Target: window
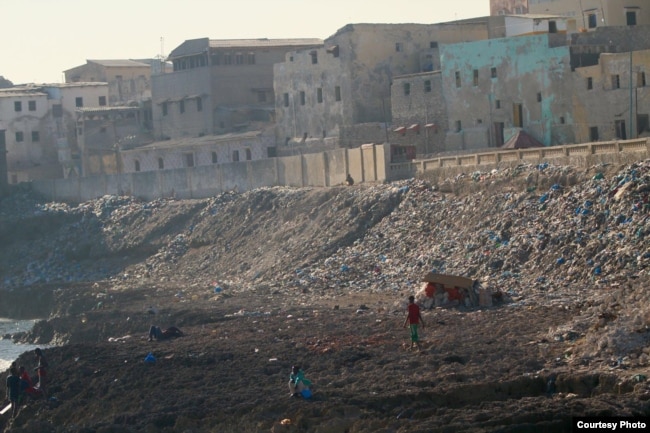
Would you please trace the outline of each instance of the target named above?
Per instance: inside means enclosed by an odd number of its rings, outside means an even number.
[[[140,172],[141,171],[140,162],[139,160],[134,160],[134,169],[136,172]]]
[[[514,127],[518,127],[520,128],[524,126],[523,123],[523,105],[519,103],[513,103],[513,125]]]
[[[593,78],[591,77],[587,77],[587,88],[588,90],[592,90],[593,88]]]
[[[23,142],[24,140],[24,133],[21,131],[17,131],[15,134],[15,141],[18,142]]]
[[[253,65],[251,64],[256,64],[255,53],[248,53],[247,58],[247,63]]]
[[[595,13],[591,13],[589,14],[588,15],[588,28],[596,28],[597,26],[597,16]]]
[[[246,149],[245,152],[246,156],[246,160],[249,160],[249,162],[252,158],[252,154],[250,149]]]
[[[403,51],[403,44],[401,42],[397,42],[395,45],[395,50],[396,52],[400,52]]]
[[[305,93],[306,92],[302,91],[300,93],[300,103],[301,105],[305,105],[306,102]]]
[[[565,117],[563,116],[561,116],[559,120],[560,122],[560,124],[565,124]]]
[[[598,127],[590,127],[589,131],[590,141],[598,141],[599,138]]]
[[[62,105],[60,104],[54,104],[52,107],[52,113],[53,117],[62,117]]]
[[[106,96],[99,96],[99,106],[106,106]]]
[[[232,161],[234,162],[238,162],[239,160],[239,152],[238,150],[234,150],[232,153]]]
[[[341,101],[341,90],[340,86],[336,86],[335,89],[335,100],[337,101]]]
[[[199,97],[196,99],[197,111],[200,112],[203,110],[202,102],[202,99],[203,98]]]
[[[460,88],[461,86],[461,78],[460,71],[456,71],[455,74],[455,83],[457,88]]]
[[[167,116],[168,114],[168,107],[167,102],[163,102],[162,107],[162,112],[163,116]]]
[[[183,100],[182,99],[179,103],[179,110],[181,114],[185,112],[185,101]]]
[[[284,101],[284,105],[285,107],[289,107],[289,95],[288,93],[284,93],[283,96]]]
[[[497,99],[496,101],[495,99],[495,107],[496,109],[500,109],[501,107],[501,101]]]
[[[543,93],[539,92],[537,94],[537,102],[541,102],[542,100],[542,94]]]
[[[490,73],[491,71],[491,78],[497,78],[497,69],[496,67],[492,67]]]
[[[225,65],[231,65],[232,63],[232,57],[230,53],[225,53],[223,57],[224,62],[222,63]]]
[[[237,65],[241,65],[244,64],[244,57],[242,53],[236,53],[235,58],[235,62]]]
[[[646,85],[646,77],[645,72],[638,72],[637,77],[637,87],[645,87]]]
[[[483,122],[482,119],[476,119],[476,124],[478,125],[482,125]]]
[[[628,10],[627,12],[626,10],[626,24],[629,26],[633,26],[637,24],[637,18],[636,11],[632,11]]]
[[[315,51],[311,51],[310,53],[311,59],[311,63],[313,64],[317,64],[318,62],[317,52]]]
[[[187,167],[193,167],[194,165],[194,157],[193,153],[186,153],[185,155],[184,153],[185,165]]]
[[[431,41],[430,43],[430,47],[431,49],[438,48],[438,42],[434,41]]]
[[[549,21],[548,25],[549,27],[548,31],[550,32],[548,33],[557,33],[557,25],[556,21]]]
[[[620,87],[620,76],[617,74],[613,75],[612,76],[612,88],[615,89],[619,89]]]
[[[83,107],[83,97],[76,97],[75,100],[75,106],[78,107]]]
[[[39,142],[40,140],[40,136],[39,131],[32,131],[31,134],[32,142]]]
[[[318,103],[322,103],[323,101],[323,95],[322,88],[317,88],[317,101]]]
[[[408,96],[409,94],[410,96],[410,83],[404,83],[403,86],[404,95]]]
[[[460,120],[456,120],[458,121],[455,121],[455,132],[460,132],[462,129],[462,124]]]
[[[211,153],[211,160],[213,164],[217,164],[218,162],[218,157],[217,152],[213,151]]]
[[[478,86],[479,82],[479,71],[476,69],[474,69],[473,72],[473,84],[475,87]]]
[[[31,111],[36,111],[36,101],[28,101],[28,110]]]
[[[424,83],[424,92],[427,93],[431,92],[432,91],[431,82],[430,80],[425,80]]]
[[[262,90],[257,92],[257,101],[261,103],[266,102],[267,98],[266,97],[266,92]]]
[[[164,169],[164,159],[161,157],[159,157],[158,160],[158,167],[160,170]]]
[[[15,101],[14,104],[14,108],[15,112],[21,112],[22,110],[22,101]]]

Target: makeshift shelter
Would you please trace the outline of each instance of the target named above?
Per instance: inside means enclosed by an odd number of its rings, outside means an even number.
[[[422,277],[422,282],[427,283],[417,295],[418,301],[428,308],[435,306],[451,306],[455,305],[474,306],[492,306],[492,297],[490,291],[482,286],[479,281],[465,277],[428,272]],[[432,284],[434,289],[431,292]]]
[[[533,137],[527,133],[523,130],[518,130],[512,137],[501,146],[502,149],[518,149],[527,148],[544,147],[544,145]]]

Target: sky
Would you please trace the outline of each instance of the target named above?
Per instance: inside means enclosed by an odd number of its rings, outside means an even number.
[[[489,15],[489,0],[230,0],[108,0],[104,2],[94,2],[86,0],[0,0],[0,13],[2,17],[0,28],[0,75],[16,84],[35,83],[64,83],[64,71],[85,64],[87,59],[139,59],[167,55],[185,40],[206,37],[213,39],[267,38],[315,38],[326,39],[348,23],[437,23]]]

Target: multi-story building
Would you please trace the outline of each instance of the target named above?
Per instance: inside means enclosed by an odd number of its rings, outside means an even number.
[[[265,39],[213,40],[203,38],[186,41],[172,51],[168,57],[173,65],[173,73],[152,76],[153,122],[157,140],[220,134],[245,130],[251,122],[272,122],[274,112],[273,65],[284,60],[286,53],[297,49],[322,47],[323,41],[319,39]]]
[[[73,84],[48,84],[19,86],[0,90],[0,130],[5,130],[5,139],[8,182],[15,183],[40,178],[57,178],[80,175],[79,159],[80,155],[76,133],[76,110],[82,107],[107,105],[108,87],[106,83],[75,83]]]
[[[534,14],[554,14],[574,18],[581,29],[589,30],[604,26],[646,25],[650,24],[650,3],[646,0],[527,0],[529,13]],[[494,2],[499,0],[491,0]]]
[[[520,15],[528,13],[528,4],[530,0],[490,0],[490,16],[507,15]]]
[[[494,24],[495,20],[489,17],[436,24],[350,24],[342,28],[325,41],[324,47],[297,51],[287,54],[285,61],[274,66],[276,104],[277,140],[281,143],[302,143],[311,139],[326,140],[331,136],[343,146],[356,146],[369,142],[387,142],[388,134],[387,126],[391,121],[391,84],[395,76],[439,70],[439,44],[485,39],[504,36],[504,29]]]
[[[151,60],[144,61],[120,59],[110,60],[87,60],[86,64],[69,69],[64,72],[66,83],[89,82],[107,82],[109,94],[108,105],[112,106],[129,104],[135,101],[143,101],[151,98]],[[160,63],[159,59],[154,61]]]

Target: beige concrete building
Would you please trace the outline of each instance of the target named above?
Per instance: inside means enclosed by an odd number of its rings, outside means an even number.
[[[486,39],[505,36],[505,30],[498,17],[486,17],[438,24],[349,24],[325,40],[324,47],[297,51],[287,54],[284,62],[276,64],[274,70],[274,85],[278,143],[293,146],[334,138],[338,145],[353,147],[366,143],[388,141],[391,121],[391,86],[395,76],[440,70],[439,45],[447,43]]]
[[[490,0],[490,16],[515,15],[528,14],[528,6],[529,0]]]
[[[76,135],[76,118],[75,111],[79,108],[92,106],[97,107],[105,103],[108,97],[108,87],[106,83],[74,83],[70,84],[47,84],[18,86],[6,89],[0,89],[0,130],[5,130],[5,139],[8,182],[12,184],[42,178],[57,178],[80,175],[80,152]]]
[[[107,82],[109,89],[109,96],[106,105],[124,105],[136,101],[141,101],[151,98],[151,61],[141,61],[121,59],[111,60],[87,60],[86,64],[69,69],[64,71],[66,83],[89,82]],[[152,60],[158,62],[159,60]]]
[[[580,29],[587,31],[604,26],[650,25],[650,2],[644,0],[528,0],[529,14],[555,14],[575,19]]]
[[[273,118],[275,97],[273,87],[273,64],[284,60],[286,53],[297,49],[322,47],[323,43],[321,39],[265,39],[213,40],[203,38],[186,41],[172,51],[168,59],[174,66],[171,74],[154,75],[152,79],[153,119],[156,138],[160,140],[229,133],[248,129],[251,122],[271,122]]]

